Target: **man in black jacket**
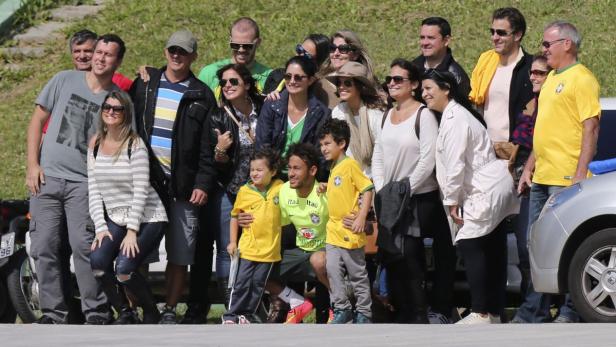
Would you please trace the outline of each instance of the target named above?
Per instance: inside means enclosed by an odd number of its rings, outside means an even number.
[[[468,95],[470,91],[470,81],[468,76],[464,69],[457,63],[453,57],[451,49],[449,46],[451,39],[451,27],[447,20],[441,17],[430,17],[422,20],[420,31],[420,44],[421,54],[411,62],[417,66],[422,74],[428,69],[436,69],[442,71],[449,71],[454,75],[458,83],[460,91],[463,95]]]
[[[197,235],[199,231],[199,214],[201,206],[207,202],[207,193],[211,187],[208,171],[208,149],[205,139],[207,132],[204,127],[207,116],[216,106],[214,97],[210,89],[193,75],[190,68],[197,56],[197,41],[187,29],[171,34],[164,51],[168,64],[160,69],[147,68],[150,81],[144,82],[140,77],[135,80],[130,92],[135,105],[136,123],[139,134],[148,146],[151,159],[150,172],[152,184],[161,197],[167,209],[169,221],[169,227],[166,234],[166,246],[168,262],[166,272],[166,304],[160,319],[161,324],[177,324],[175,307],[183,290],[188,266],[194,264]]]

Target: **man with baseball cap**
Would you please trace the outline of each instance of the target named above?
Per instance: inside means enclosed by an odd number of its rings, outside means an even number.
[[[207,201],[207,196],[211,183],[207,179],[205,172],[208,147],[204,141],[207,136],[204,126],[208,113],[216,107],[214,96],[209,88],[195,77],[190,68],[197,56],[197,42],[192,33],[186,30],[181,30],[172,34],[163,50],[168,64],[160,69],[147,68],[149,79],[146,83],[141,77],[135,80],[130,91],[135,107],[136,122],[138,132],[148,147],[152,163],[150,173],[152,184],[165,204],[169,218],[169,227],[165,236],[168,265],[166,270],[167,294],[166,304],[160,319],[161,324],[177,324],[175,307],[183,290],[188,266],[194,263],[196,242],[199,226],[199,210]]]

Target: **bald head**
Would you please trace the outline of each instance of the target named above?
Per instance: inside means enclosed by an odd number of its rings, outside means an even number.
[[[232,37],[234,33],[239,34],[252,34],[255,39],[260,37],[260,33],[258,25],[252,18],[248,17],[241,17],[232,24],[230,28],[230,34]]]

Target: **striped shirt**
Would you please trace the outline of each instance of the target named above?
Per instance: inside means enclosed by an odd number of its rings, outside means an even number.
[[[151,187],[149,179],[149,163],[147,150],[140,139],[135,139],[130,159],[128,157],[128,150],[124,148],[117,159],[112,155],[105,155],[99,150],[95,159],[92,149],[88,149],[88,158],[87,165],[88,173],[89,211],[95,226],[96,233],[108,230],[104,214],[104,208],[111,220],[117,224],[138,231],[141,223],[160,222],[167,221],[167,217],[163,204],[155,190]]]
[[[171,161],[172,137],[172,132],[180,102],[189,85],[188,80],[172,83],[167,80],[164,73],[160,77],[160,82],[157,94],[153,128],[151,139],[151,146],[154,153],[158,159],[166,175],[170,177]]]

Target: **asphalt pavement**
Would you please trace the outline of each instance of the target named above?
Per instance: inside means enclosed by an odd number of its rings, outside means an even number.
[[[79,347],[102,346],[110,347],[131,346],[250,346],[263,347],[286,346],[310,346],[315,347],[338,346],[474,346],[504,347],[509,346],[523,347],[540,346],[552,347],[575,346],[616,346],[615,335],[615,326],[610,324],[550,324],[522,325],[512,324],[477,326],[443,325],[395,325],[385,324],[363,325],[324,325],[302,324],[293,326],[275,325],[252,325],[232,326],[212,325],[190,326],[160,326],[152,325],[122,326],[30,325],[15,324],[11,325],[0,325],[0,346],[45,346]]]

